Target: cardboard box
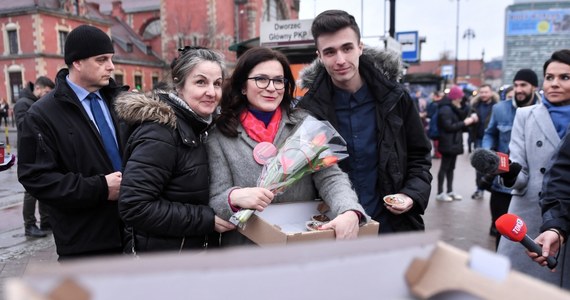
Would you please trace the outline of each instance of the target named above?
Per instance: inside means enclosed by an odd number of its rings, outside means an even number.
[[[297,299],[424,299],[436,294],[432,299],[476,299],[570,299],[570,292],[511,270],[505,280],[495,280],[470,269],[469,262],[473,257],[463,251],[438,242],[440,231],[403,233],[361,238],[345,242],[337,242],[329,240],[310,243],[297,243],[284,247],[234,247],[219,251],[148,254],[137,260],[127,257],[116,257],[83,259],[60,264],[55,263],[43,264],[30,262],[22,277],[6,280],[4,300],[32,300],[165,299],[173,300],[198,299],[226,300],[231,299],[255,300],[260,299],[284,300]],[[456,292],[473,293],[472,297],[458,297]]]
[[[308,202],[278,203],[269,205],[263,212],[257,212],[251,216],[244,229],[239,229],[240,234],[241,233],[260,246],[275,245],[282,245],[301,242],[320,240],[335,240],[335,234],[333,230],[310,231],[306,230],[306,222],[311,220],[312,216],[324,213],[331,219],[336,217],[327,212],[328,208],[322,201],[310,201]],[[378,236],[379,223],[372,220],[359,228],[359,237],[368,236]]]
[[[80,300],[119,299],[123,300],[164,299],[175,300],[198,299],[221,300],[252,300],[263,299],[280,300],[303,299],[414,299],[410,294],[404,278],[405,270],[414,258],[428,258],[439,235],[434,233],[415,233],[368,237],[344,242],[330,240],[307,243],[297,243],[283,247],[233,247],[218,251],[171,253],[148,254],[136,260],[128,257],[118,257],[83,259],[60,264],[29,264],[24,275],[7,281],[5,288],[7,300]]]

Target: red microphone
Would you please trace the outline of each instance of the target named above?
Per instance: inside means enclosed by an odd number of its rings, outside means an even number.
[[[512,214],[504,214],[496,220],[495,225],[499,233],[503,236],[510,240],[515,242],[519,242],[528,250],[537,254],[537,255],[542,256],[542,250],[541,246],[535,243],[527,234],[527,227],[523,220],[516,215]],[[549,256],[546,257],[547,265],[550,269],[554,269],[558,263],[554,257]]]

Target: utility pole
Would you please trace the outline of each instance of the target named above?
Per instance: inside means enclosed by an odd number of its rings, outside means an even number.
[[[457,4],[456,23],[456,39],[455,56],[454,77],[454,84],[457,84],[458,72],[458,53],[459,33],[459,22],[460,4],[460,0],[457,0]]]
[[[390,37],[394,38],[395,36],[395,20],[396,4],[396,0],[389,0],[390,4],[390,24],[389,33]]]

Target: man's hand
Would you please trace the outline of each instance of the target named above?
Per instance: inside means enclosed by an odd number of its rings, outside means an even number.
[[[236,228],[236,226],[229,222],[222,219],[217,216],[215,216],[215,228],[214,228],[216,232],[221,233],[232,230]]]
[[[481,179],[479,185],[482,189],[489,191],[493,184],[494,178],[498,175],[494,174],[486,174],[481,177]]]
[[[106,181],[108,186],[108,200],[111,201],[117,201],[119,197],[120,186],[122,179],[122,173],[120,172],[115,172],[105,176]]]
[[[230,195],[230,202],[232,206],[248,209],[254,209],[261,212],[271,203],[274,197],[273,193],[267,189],[258,187],[251,188],[241,188],[233,190]]]
[[[542,252],[543,250],[542,256],[532,252],[526,251],[527,255],[536,262],[542,266],[547,266],[546,257],[550,256],[554,257],[560,249],[562,242],[563,244],[562,238],[559,234],[551,230],[547,230],[539,235],[535,240],[536,243],[542,246]]]
[[[357,213],[353,211],[346,211],[335,218],[331,221],[319,227],[319,230],[334,229],[337,240],[343,240],[354,239],[358,237],[359,227],[359,218]]]
[[[401,193],[396,194],[394,195],[398,197],[403,200],[404,200],[404,203],[400,205],[391,205],[385,204],[388,210],[394,214],[397,215],[404,213],[408,211],[412,208],[414,203],[412,199],[406,195]]]

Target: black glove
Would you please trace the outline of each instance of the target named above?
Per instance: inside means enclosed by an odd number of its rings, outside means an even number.
[[[488,191],[492,191],[490,189],[496,176],[496,174],[487,174],[482,176],[478,185],[478,187]]]
[[[509,165],[509,172],[498,174],[502,177],[503,181],[503,185],[506,187],[512,187],[516,181],[517,177],[520,172],[522,168],[522,167],[519,163],[515,162],[513,162],[509,160],[510,164]]]

